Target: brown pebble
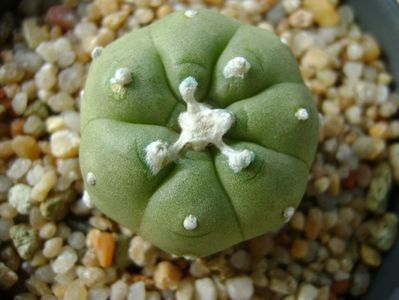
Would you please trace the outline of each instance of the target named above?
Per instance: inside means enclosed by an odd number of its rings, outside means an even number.
[[[11,123],[11,129],[10,127],[11,132],[11,136],[14,137],[18,135],[21,135],[23,132],[24,123],[24,119],[14,119]]]
[[[305,224],[305,217],[302,211],[296,211],[292,217],[290,221],[290,225],[293,226],[291,227],[299,231],[303,231]]]
[[[13,149],[12,148],[12,142],[11,140],[8,140],[0,142],[0,159],[7,159],[13,155],[14,153]]]
[[[321,231],[323,224],[323,215],[322,211],[318,208],[314,207],[309,210],[305,223],[305,229],[304,227],[305,234],[308,239],[315,240],[319,235]]]
[[[272,238],[268,235],[263,235],[256,238],[252,239],[247,242],[248,244],[251,255],[255,256],[256,257],[262,257],[272,252],[272,251],[274,247],[274,242]]]
[[[300,240],[298,239],[294,241],[291,247],[291,255],[295,258],[303,258],[307,256],[309,251],[309,246],[307,241],[305,240]]]
[[[346,293],[350,287],[351,285],[351,281],[348,279],[344,279],[346,280],[338,280],[333,282],[331,286],[331,290],[334,294],[338,295],[342,295]]]

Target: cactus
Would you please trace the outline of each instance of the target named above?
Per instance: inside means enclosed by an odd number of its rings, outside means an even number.
[[[81,134],[80,162],[85,185],[85,197],[107,215],[160,248],[178,256],[206,256],[240,242],[279,228],[290,219],[305,191],[309,171],[317,146],[318,114],[309,91],[304,84],[294,58],[286,45],[274,34],[208,10],[177,12],[147,27],[125,35],[105,48],[96,48],[93,52],[93,61],[88,74],[81,112]]]

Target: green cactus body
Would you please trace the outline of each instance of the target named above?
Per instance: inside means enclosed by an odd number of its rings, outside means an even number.
[[[112,218],[162,249],[177,255],[206,256],[240,242],[279,228],[293,213],[305,191],[309,169],[313,159],[317,143],[318,115],[310,93],[304,84],[293,56],[288,48],[274,34],[239,22],[213,11],[201,10],[175,13],[147,27],[124,36],[103,49],[96,49],[87,80],[82,106],[80,162],[87,192],[95,206]]]

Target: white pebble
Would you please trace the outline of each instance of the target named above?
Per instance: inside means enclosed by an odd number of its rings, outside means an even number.
[[[58,85],[61,91],[65,92],[72,95],[73,94],[78,91],[82,83],[83,79],[84,67],[80,64],[77,63],[72,66],[61,71],[59,75],[58,76]]]
[[[313,300],[317,299],[317,298],[319,291],[316,287],[310,284],[306,283],[302,285],[301,285],[298,292],[298,300]]]
[[[196,217],[194,215],[190,214],[191,215],[186,216],[184,220],[183,225],[186,230],[193,230],[198,227],[198,222]]]
[[[92,288],[89,290],[88,299],[86,300],[105,300],[109,299],[110,295],[110,289],[106,287],[101,287],[97,288]]]
[[[138,281],[129,286],[129,292],[127,297],[127,300],[146,300],[146,294],[145,283],[142,281]]]
[[[86,238],[84,234],[82,232],[76,231],[77,232],[72,232],[68,238],[68,244],[72,247],[78,250],[83,248],[85,246]]]
[[[81,42],[82,41],[88,38],[93,37],[98,34],[98,29],[97,25],[91,22],[80,22],[75,26],[74,31],[74,33],[78,38]]]
[[[58,55],[54,46],[54,43],[51,41],[46,41],[39,44],[39,45],[36,49],[36,51],[40,56],[43,59],[47,62],[50,63],[54,63],[57,61],[58,57]]]
[[[304,108],[301,108],[296,111],[295,116],[299,121],[304,121],[308,120],[309,116],[309,115],[308,111]]]
[[[121,280],[117,280],[111,287],[111,291],[110,300],[125,300],[128,294],[129,288],[127,284],[123,281]]]
[[[42,165],[38,164],[36,164],[30,169],[26,176],[27,183],[32,186],[36,185],[40,180],[40,179],[43,175],[45,170],[44,169]]]
[[[364,53],[364,50],[362,46],[358,43],[352,43],[348,46],[347,51],[347,55],[350,60],[358,60],[362,58]]]
[[[62,116],[66,127],[78,133],[80,132],[80,115],[77,111],[73,110],[69,110],[64,112],[63,111]]]
[[[343,69],[344,74],[350,79],[353,80],[359,80],[363,72],[363,68],[364,66],[363,64],[358,62],[353,62],[349,61],[344,64]]]
[[[16,209],[19,213],[24,215],[29,214],[30,209],[32,205],[32,201],[30,196],[32,188],[30,186],[23,184],[15,184],[9,191],[8,198],[10,205]]]
[[[58,237],[54,237],[54,238],[47,240],[44,244],[43,251],[43,255],[48,258],[53,258],[55,257],[61,252],[62,248],[63,241],[62,238]]]
[[[64,92],[60,92],[58,93],[53,95],[49,97],[48,101],[47,101],[50,108],[55,112],[62,112],[70,109],[74,107],[74,102],[75,104],[74,98],[71,97],[69,93]]]
[[[301,5],[301,0],[283,0],[282,3],[283,6],[286,12],[290,14],[291,13],[298,9]]]
[[[55,85],[57,81],[57,74],[58,70],[57,69],[54,65],[50,63],[45,63],[36,74],[35,77],[35,82],[39,90],[40,89],[47,90],[51,90]]]
[[[30,168],[32,164],[32,161],[28,159],[23,158],[19,158],[15,160],[14,160],[10,167],[8,168],[7,173],[6,173],[9,178],[15,181],[16,181],[26,174]]]
[[[77,266],[76,271],[77,275],[82,282],[87,286],[89,287],[98,286],[102,286],[107,280],[107,276],[105,272],[102,268],[98,267],[87,267]]]
[[[44,123],[41,118],[37,115],[32,115],[28,117],[25,122],[23,128],[24,133],[35,136],[41,135],[39,134],[42,133],[45,127]]]
[[[78,259],[77,255],[75,251],[72,247],[68,246],[65,246],[61,252],[57,257],[52,264],[52,268],[55,273],[58,274],[63,274],[69,271],[75,264]]]
[[[69,284],[65,291],[64,295],[63,300],[86,300],[87,298],[87,291],[84,285],[79,280],[75,280]]]
[[[24,113],[27,107],[28,100],[28,96],[27,93],[23,92],[19,92],[21,93],[16,94],[12,101],[12,107],[14,111],[17,115],[20,115]]]
[[[226,280],[226,284],[228,293],[232,300],[246,300],[251,298],[254,292],[254,290],[253,283],[251,278],[247,276],[239,276],[241,277],[230,278]]]
[[[176,291],[176,300],[189,300],[193,299],[194,293],[194,287],[191,281],[186,279],[180,282]]]
[[[197,279],[195,282],[195,299],[198,300],[216,300],[217,298],[217,291],[215,285],[211,279],[209,278],[203,278],[201,279]]]

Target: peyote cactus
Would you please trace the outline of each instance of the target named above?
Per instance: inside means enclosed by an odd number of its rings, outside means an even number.
[[[103,49],[97,47],[93,52],[93,60],[87,80],[82,106],[80,162],[87,194],[98,209],[162,249],[179,256],[206,256],[240,242],[278,228],[291,217],[305,190],[309,169],[314,156],[317,142],[318,114],[309,91],[304,84],[295,61],[288,47],[274,34],[208,10],[190,11],[177,12],[147,27],[124,36]]]

